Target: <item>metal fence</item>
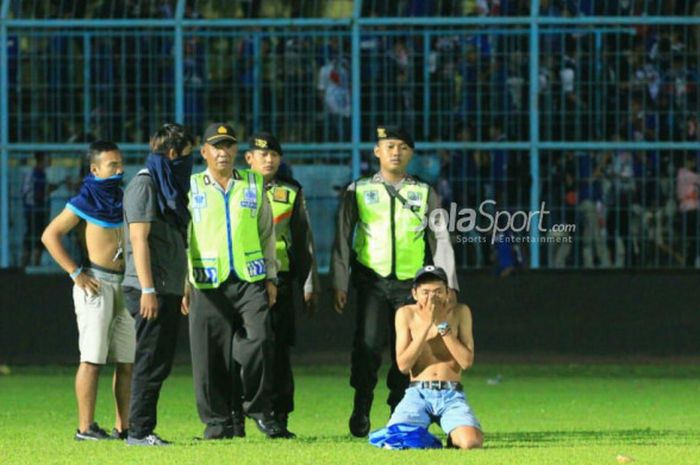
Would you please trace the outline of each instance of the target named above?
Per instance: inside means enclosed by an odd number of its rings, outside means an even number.
[[[698,253],[697,161],[699,150],[700,1],[659,1],[371,0],[221,1],[217,0],[41,1],[1,0],[0,15],[0,267],[47,264],[35,236],[49,217],[59,211],[79,181],[79,156],[88,140],[107,138],[120,143],[132,172],[144,157],[148,136],[162,121],[180,120],[199,133],[209,121],[230,120],[243,140],[254,130],[269,129],[281,138],[289,164],[306,189],[322,266],[327,267],[338,191],[344,183],[375,168],[371,150],[375,125],[394,121],[410,129],[418,143],[411,170],[434,185],[455,217],[455,249],[461,268],[492,268],[504,275],[519,267],[695,267]],[[483,206],[484,215],[515,220],[507,229],[460,230],[459,210]],[[45,180],[34,166],[41,157],[50,159]],[[543,207],[549,213],[527,216]]]

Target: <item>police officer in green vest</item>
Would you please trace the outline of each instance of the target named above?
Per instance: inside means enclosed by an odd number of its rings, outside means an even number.
[[[439,266],[447,272],[451,299],[455,300],[458,287],[453,249],[447,229],[426,227],[426,219],[434,209],[440,208],[440,201],[434,189],[417,178],[407,175],[406,168],[413,156],[414,142],[410,135],[399,127],[381,126],[376,129],[377,143],[373,151],[379,161],[380,169],[376,174],[356,180],[347,187],[343,195],[339,214],[331,267],[336,312],[341,313],[346,304],[351,267],[353,285],[358,291],[355,335],[353,345],[351,375],[350,383],[355,390],[354,406],[349,423],[350,432],[357,437],[366,437],[370,428],[369,416],[382,353],[388,342],[391,349],[391,365],[387,381],[390,392],[387,402],[392,412],[403,397],[409,378],[400,372],[396,364],[394,318],[395,310],[403,305],[410,294],[412,278],[419,269],[428,263]]]
[[[295,342],[295,308],[304,307],[310,317],[314,314],[317,295],[320,286],[313,256],[314,250],[308,215],[300,184],[290,177],[283,176],[278,173],[283,153],[279,142],[271,133],[261,132],[251,136],[245,158],[252,170],[262,175],[267,196],[272,208],[276,239],[276,251],[278,263],[278,287],[277,302],[271,309],[272,328],[274,335],[273,364],[274,396],[273,407],[276,417],[283,427],[287,427],[289,414],[293,409],[294,384],[290,358],[290,348]]]
[[[206,162],[207,169],[192,176],[189,203],[191,214],[188,248],[190,295],[190,338],[196,401],[199,417],[206,426],[204,439],[223,439],[234,437],[233,418],[235,360],[241,367],[244,411],[268,437],[277,438],[294,436],[273,417],[272,400],[272,337],[269,310],[275,303],[277,270],[272,212],[264,188],[262,176],[249,170],[237,170],[233,168],[238,148],[233,128],[226,123],[214,123],[205,130],[201,153]]]

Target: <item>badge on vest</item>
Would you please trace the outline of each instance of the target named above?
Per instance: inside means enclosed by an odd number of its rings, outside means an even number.
[[[264,259],[260,258],[262,259],[257,259],[252,261],[246,262],[246,265],[249,276],[252,278],[263,275],[265,274],[266,270]]]
[[[289,203],[289,191],[285,189],[281,188],[274,188],[273,193],[273,201],[280,203]]]
[[[371,191],[366,191],[364,194],[364,199],[366,204],[375,204],[379,203],[379,196],[378,191],[374,190],[369,190]]]
[[[422,202],[422,196],[420,192],[409,191],[407,194],[407,201],[405,207],[411,209],[412,211],[416,211],[421,208]]]
[[[193,267],[193,276],[195,283],[202,284],[215,284],[218,282],[218,278],[217,269],[214,267]]]
[[[257,198],[255,190],[249,189],[244,189],[244,199],[240,202],[241,207],[245,208],[256,209],[257,207]]]
[[[206,199],[206,194],[202,193],[197,193],[192,196],[193,204],[193,208],[197,208],[198,209],[202,208],[206,208],[207,204]]]

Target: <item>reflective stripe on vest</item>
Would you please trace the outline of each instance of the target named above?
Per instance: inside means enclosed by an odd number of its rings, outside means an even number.
[[[361,264],[373,270],[381,276],[386,277],[394,274],[398,280],[412,279],[416,272],[424,265],[425,255],[424,231],[421,227],[421,220],[427,212],[427,201],[429,186],[423,183],[404,183],[398,193],[408,201],[406,207],[397,199],[390,196],[382,182],[374,182],[370,179],[362,179],[356,182],[356,197],[359,218],[353,247]]]
[[[279,271],[286,272],[290,270],[289,249],[292,239],[290,227],[290,222],[293,212],[297,191],[294,187],[278,182],[276,185],[267,190],[267,194],[272,208],[276,239],[276,256],[279,263]]]
[[[216,288],[229,277],[232,269],[241,280],[249,282],[259,281],[265,278],[265,264],[258,229],[258,214],[264,190],[262,177],[248,170],[238,170],[242,180],[235,180],[231,190],[227,193],[222,192],[205,172],[192,175],[189,205],[192,216],[189,229],[189,240],[188,257],[190,280],[193,286],[199,289]]]

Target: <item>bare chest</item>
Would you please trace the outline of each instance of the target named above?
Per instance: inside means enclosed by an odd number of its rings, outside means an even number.
[[[104,228],[90,224],[87,224],[85,228],[85,244],[90,261],[96,264],[110,268],[119,268],[123,262],[122,252],[123,244],[123,232],[121,228]]]
[[[432,325],[428,332],[426,339],[426,343],[421,352],[421,358],[426,358],[435,361],[445,361],[450,358],[450,355],[441,335],[440,335],[436,326]],[[418,337],[419,327],[420,323],[414,322],[409,328],[412,338]]]

